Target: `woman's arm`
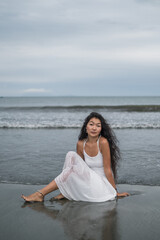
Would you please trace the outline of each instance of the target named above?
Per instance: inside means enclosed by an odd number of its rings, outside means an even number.
[[[111,160],[110,149],[109,144],[107,140],[107,139],[101,137],[100,142],[100,148],[103,158],[103,160],[104,172],[108,180],[115,189],[116,189],[116,187],[112,171],[111,166]]]
[[[121,197],[128,196],[129,194],[125,192],[123,193],[118,193],[115,183],[113,173],[111,167],[111,159],[109,143],[108,143],[107,139],[106,139],[102,137],[101,136],[100,143],[100,149],[103,157],[103,161],[104,171],[106,176],[108,180],[115,189],[117,192],[117,197]]]

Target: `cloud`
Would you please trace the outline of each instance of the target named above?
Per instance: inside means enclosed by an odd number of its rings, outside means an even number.
[[[29,88],[31,89],[25,89],[24,92],[27,93],[45,93],[50,92],[50,91],[43,88],[37,88],[39,89],[33,88]]]
[[[0,3],[0,11],[1,19],[0,26],[1,30],[0,43],[0,94],[4,92],[11,94],[14,85],[20,93],[31,94],[51,94],[47,89],[46,85],[53,82],[54,93],[59,92],[65,93],[67,83],[70,87],[70,93],[73,85],[76,89],[75,83],[78,86],[86,81],[88,87],[84,90],[90,94],[89,86],[93,79],[95,86],[99,83],[100,78],[105,86],[106,79],[112,79],[115,85],[123,80],[124,73],[128,73],[128,79],[134,80],[131,76],[135,77],[137,81],[144,84],[144,79],[147,79],[154,84],[160,76],[159,68],[160,62],[160,45],[159,38],[160,4],[155,0],[129,0],[120,1],[110,0],[83,0],[79,1],[69,0],[48,0],[44,1],[40,0],[30,0],[26,1],[22,0],[6,0]],[[154,78],[150,79],[147,77],[154,74]],[[9,84],[5,88],[5,83]],[[36,89],[40,90],[38,93]]]

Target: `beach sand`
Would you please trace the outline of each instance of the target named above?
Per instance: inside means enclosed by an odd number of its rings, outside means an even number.
[[[22,193],[27,195],[43,187],[44,186],[31,185],[9,184],[0,184],[0,239],[5,240],[31,239],[38,240],[44,239],[61,240],[67,239],[94,240],[130,240],[134,239],[139,240],[160,240],[160,186],[124,185],[118,185],[119,191],[126,191],[131,193],[131,196],[113,201],[101,203],[78,202],[65,200],[55,201],[48,201],[59,192],[57,191],[48,195],[43,203],[25,203],[20,197]]]

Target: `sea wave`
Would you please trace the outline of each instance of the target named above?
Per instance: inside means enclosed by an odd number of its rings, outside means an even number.
[[[136,112],[160,112],[160,105],[73,105],[71,106],[33,106],[13,107],[0,107],[0,111],[9,111],[7,112],[14,111],[61,111],[66,110],[70,111],[89,110],[94,110],[92,111],[100,110],[104,109],[108,111],[117,111]]]
[[[81,126],[80,124],[74,125],[53,125],[55,124],[51,125],[35,124],[18,124],[1,124],[0,127],[0,129],[74,129],[81,128]],[[158,124],[152,124],[134,123],[127,123],[125,124],[111,124],[111,127],[114,129],[160,129],[160,123]]]

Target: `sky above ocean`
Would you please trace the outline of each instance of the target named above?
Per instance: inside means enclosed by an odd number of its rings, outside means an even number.
[[[6,0],[0,2],[0,14],[1,18],[0,27],[0,96],[96,96],[143,96],[147,95],[154,96],[159,95],[160,83],[160,13],[160,1],[156,0],[125,0],[121,1],[111,0],[81,0],[76,1],[70,0],[30,0],[26,1],[22,0]]]

